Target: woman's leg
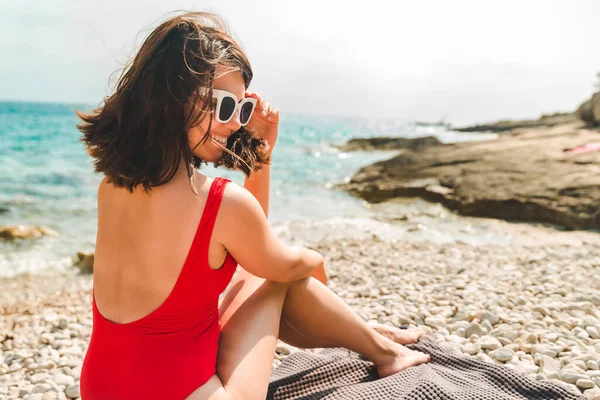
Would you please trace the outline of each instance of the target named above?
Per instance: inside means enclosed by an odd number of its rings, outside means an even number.
[[[246,297],[260,286],[265,280],[256,276],[251,274],[241,267],[234,281],[226,293],[220,306],[221,314],[223,316],[235,298],[238,305]],[[321,348],[340,347],[338,343],[331,342],[311,336],[301,329],[302,327],[295,328],[289,325],[286,319],[285,315],[283,315],[280,322],[278,339],[295,347],[308,349],[313,348]],[[423,333],[420,329],[415,329],[405,330],[381,324],[372,323],[368,325],[378,333],[400,344],[411,344],[417,342]],[[320,282],[326,283],[323,279],[316,277]],[[244,292],[240,295],[239,290],[244,287]],[[322,275],[326,276],[323,271]]]
[[[238,277],[227,292],[220,305],[222,329],[219,344],[216,375],[190,395],[187,400],[242,400],[265,399],[279,328],[282,310],[288,296],[296,299],[304,294],[306,288],[310,286],[309,280],[316,281],[313,277],[303,281],[286,284],[264,281],[257,287],[258,280],[254,279],[245,280]],[[374,346],[370,343],[355,343],[350,348],[371,358],[381,361],[380,374],[384,376],[418,363],[425,361],[428,356],[413,352],[389,351],[390,344],[395,344],[389,340],[387,344]]]
[[[337,347],[343,347],[363,355],[373,362],[377,368],[380,377],[388,376],[406,368],[429,361],[429,355],[410,350],[378,333],[355,313],[350,307],[328,288],[319,281],[313,278],[305,280],[294,283],[287,292],[282,312],[282,317],[294,329],[301,332],[306,336],[332,343]]]
[[[365,356],[375,364],[381,377],[388,376],[408,367],[429,361],[428,355],[410,350],[377,333],[332,292],[314,277],[292,283],[280,284],[264,280],[256,289],[256,281],[242,274],[231,287],[221,305],[221,324],[222,328],[217,365],[217,373],[227,392],[234,398],[264,398],[268,385],[268,380],[281,319],[284,313],[289,325],[293,327],[302,325],[302,332],[308,332],[310,336],[354,351]],[[285,288],[283,298],[281,298],[281,288]]]
[[[221,328],[217,358],[217,373],[211,379],[189,396],[187,400],[246,400],[265,399],[268,388],[268,380],[272,367],[273,357],[276,345],[282,308],[289,285],[266,281],[250,292],[237,282],[228,290],[234,295],[224,299],[225,306],[220,320]],[[240,301],[243,295],[245,300]]]

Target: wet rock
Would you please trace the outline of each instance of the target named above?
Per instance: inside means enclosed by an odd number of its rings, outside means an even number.
[[[77,253],[78,261],[73,265],[80,269],[82,273],[91,274],[93,273],[94,253],[81,251]]]
[[[44,236],[48,236],[57,237],[60,235],[55,231],[46,227],[33,227],[21,225],[15,226],[4,226],[0,227],[0,240],[4,240],[11,241],[21,239],[33,239],[38,238]]]

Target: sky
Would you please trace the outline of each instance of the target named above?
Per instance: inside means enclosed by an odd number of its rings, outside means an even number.
[[[0,99],[11,100],[99,104],[112,90],[119,71],[155,26],[175,10],[209,11],[221,16],[248,55],[254,71],[254,79],[250,87],[283,113],[356,116],[402,120],[434,121],[444,118],[456,125],[504,119],[534,118],[543,113],[573,110],[594,91],[595,75],[600,69],[600,53],[598,49],[600,0],[502,0],[342,1],[335,0],[175,1],[129,0],[0,0]]]

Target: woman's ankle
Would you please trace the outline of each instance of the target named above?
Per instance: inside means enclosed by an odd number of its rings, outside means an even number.
[[[399,351],[398,347],[402,346],[387,338],[381,335],[374,330],[371,340],[372,342],[373,352],[370,356],[365,354],[365,356],[377,366],[387,364],[393,361],[398,355]]]

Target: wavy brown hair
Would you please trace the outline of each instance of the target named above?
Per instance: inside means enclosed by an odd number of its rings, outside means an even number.
[[[208,114],[209,118],[208,130],[196,147],[208,141],[212,120],[209,113],[212,109],[212,89],[217,67],[229,67],[240,70],[247,90],[253,76],[249,60],[242,49],[233,39],[227,27],[216,15],[203,12],[188,12],[171,18],[161,24],[145,39],[136,55],[123,70],[113,94],[104,99],[103,105],[89,113],[76,112],[82,122],[77,127],[83,134],[82,140],[93,158],[96,172],[105,174],[109,181],[132,192],[140,184],[147,194],[154,187],[164,185],[175,176],[183,157],[192,189],[197,194],[192,182],[193,168],[199,168],[204,161],[195,156],[188,141],[188,129],[198,125]],[[243,127],[230,136],[222,158],[213,165],[240,170],[247,176],[269,162],[264,139],[254,137],[253,133]],[[203,87],[211,88],[207,92]]]

